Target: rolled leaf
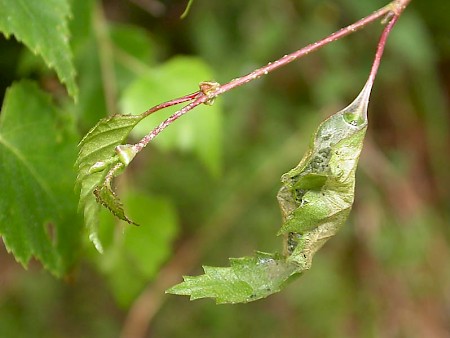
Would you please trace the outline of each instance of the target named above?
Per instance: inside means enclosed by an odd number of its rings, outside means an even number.
[[[190,295],[191,300],[206,297],[215,298],[217,303],[238,303],[247,302],[266,297],[271,294],[280,291],[293,275],[299,274],[311,267],[313,256],[322,245],[340,229],[349,214],[354,199],[355,173],[367,126],[367,109],[372,83],[370,79],[359,95],[350,105],[322,122],[312,137],[308,150],[298,165],[282,176],[282,186],[277,196],[282,215],[283,223],[278,234],[283,235],[285,239],[283,255],[259,253],[254,257],[247,257],[230,259],[231,266],[222,268],[216,267],[204,267],[204,275],[193,277],[185,276],[183,282],[171,288],[166,292],[181,295]]]

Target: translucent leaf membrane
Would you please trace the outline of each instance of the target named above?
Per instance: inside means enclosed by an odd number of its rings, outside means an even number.
[[[261,253],[257,253],[256,257],[247,257],[230,259],[230,267],[204,267],[204,275],[193,277],[185,276],[183,282],[171,288],[166,292],[181,295],[190,295],[191,299],[210,297],[215,298],[217,303],[235,303],[248,302],[265,297],[281,290],[293,275],[297,275],[310,268],[314,254],[320,249],[327,240],[336,234],[348,216],[354,200],[355,173],[367,126],[367,109],[372,83],[370,79],[359,95],[350,105],[323,121],[313,135],[308,149],[298,165],[281,177],[282,185],[277,196],[282,215],[283,223],[278,234],[284,236],[284,255]]]

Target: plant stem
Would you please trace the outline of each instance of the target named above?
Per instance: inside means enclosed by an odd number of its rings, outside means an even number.
[[[162,122],[148,134],[145,136],[137,143],[133,147],[137,154],[152,140],[161,132],[168,126],[180,117],[186,113],[202,103],[206,102],[208,99],[206,95],[203,96],[201,92],[196,94],[197,98],[195,100],[176,112],[168,118]],[[172,104],[173,101],[169,101],[161,105],[167,105],[165,107],[171,106],[177,104],[175,103]],[[154,107],[154,111],[159,110],[157,107],[162,106],[160,105]],[[188,101],[186,100],[182,101],[179,102]]]
[[[221,86],[217,91],[217,95],[221,94],[241,85],[242,85],[256,79],[290,63],[304,56],[321,48],[330,43],[338,40],[359,30],[369,24],[383,17],[391,11],[391,6],[387,5],[368,16],[334,33],[323,39],[308,45],[299,50],[284,56],[274,62],[270,62],[265,66],[254,71],[242,77],[233,80],[228,83]]]
[[[201,90],[198,92],[173,100],[163,103],[150,109],[142,114],[147,116],[156,111],[176,104],[188,101],[193,101],[181,109],[165,120],[137,143],[133,146],[137,152],[141,151],[146,145],[168,126],[180,117],[200,104],[211,102],[212,99],[230,90],[259,78],[304,56],[323,47],[328,44],[351,34],[384,16],[388,17],[392,17],[389,22],[383,33],[379,43],[376,55],[369,78],[373,81],[379,66],[387,37],[398,18],[411,0],[395,0],[368,16],[334,33],[323,39],[308,45],[301,49],[290,54],[285,55],[279,59],[264,66],[242,77],[236,78],[225,84],[216,87],[206,92]]]
[[[159,110],[172,106],[195,99],[200,93],[200,91],[199,91],[192,93],[179,98],[174,99],[157,105],[153,107],[142,113],[143,116],[145,117]]]
[[[387,39],[398,19],[401,14],[411,0],[396,0],[391,4],[387,6],[391,6],[391,11],[387,15],[384,21],[388,21],[386,26],[382,33],[379,41],[377,47],[377,49],[370,73],[368,81],[373,85],[379,67],[386,43]]]
[[[381,60],[384,50],[387,39],[393,27],[397,21],[398,20],[398,16],[394,16],[389,22],[383,31],[378,44],[376,54],[372,66],[369,77],[369,81],[373,83],[377,73]]]

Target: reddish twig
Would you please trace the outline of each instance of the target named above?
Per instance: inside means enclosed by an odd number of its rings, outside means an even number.
[[[381,60],[384,50],[387,39],[393,27],[397,21],[398,20],[398,16],[393,16],[388,23],[382,33],[378,44],[377,49],[370,73],[368,82],[369,81],[373,83],[375,79]]]
[[[217,96],[237,87],[256,79],[297,59],[321,48],[326,45],[352,33],[385,16],[386,26],[381,35],[369,77],[369,81],[373,82],[377,73],[388,36],[399,17],[411,0],[394,0],[393,2],[370,15],[342,29],[319,41],[311,44],[293,53],[284,56],[278,60],[239,78],[234,79],[226,84],[203,88],[201,83],[200,91],[156,106],[143,113],[147,116],[156,111],[180,103],[190,101],[191,102],[164,121],[135,145],[137,151],[141,150],[165,128],[186,113],[202,103],[208,104]],[[156,313],[162,302],[161,290],[167,286],[167,282],[173,279],[174,271],[180,268],[176,265],[186,257],[186,247],[178,250],[170,264],[160,273],[159,277],[142,295],[133,305],[126,320],[122,333],[122,337],[128,337],[132,331],[135,337],[143,337],[153,314]],[[202,246],[198,247],[198,242],[194,240],[187,245],[190,253],[195,246],[198,257]],[[149,298],[153,298],[155,295],[157,299],[152,306],[147,304]],[[186,272],[189,268],[184,264],[182,269]],[[177,266],[174,270],[173,265]]]
[[[197,92],[189,94],[179,98],[173,99],[157,105],[153,107],[142,113],[143,116],[145,117],[153,113],[163,109],[166,108],[182,103],[189,101],[191,101],[197,97],[200,93],[200,91],[197,91]]]
[[[302,57],[321,48],[330,43],[340,39],[355,32],[373,22],[385,16],[389,22],[383,33],[379,43],[375,59],[372,68],[369,79],[373,81],[377,72],[384,49],[387,37],[398,18],[411,0],[394,0],[394,1],[364,18],[334,33],[323,39],[308,45],[301,49],[290,54],[285,55],[279,59],[264,66],[244,76],[234,79],[227,83],[222,85],[216,84],[216,86],[204,89],[200,83],[200,91],[160,104],[144,112],[143,115],[147,116],[154,112],[183,102],[192,101],[181,109],[165,120],[153,130],[139,141],[134,147],[137,152],[141,151],[144,147],[168,126],[189,111],[201,104],[208,104],[216,97],[230,90],[257,79]]]
[[[158,110],[184,102],[193,101],[176,112],[139,141],[134,147],[137,152],[141,151],[146,145],[168,126],[189,111],[201,104],[208,103],[214,98],[230,90],[257,79],[302,57],[321,48],[330,43],[340,39],[357,31],[362,28],[394,11],[396,1],[376,11],[370,15],[336,32],[321,40],[308,45],[301,49],[290,54],[285,55],[279,59],[264,66],[242,77],[236,78],[225,84],[221,85],[217,84],[216,87],[190,94],[181,98],[170,101],[154,107],[143,113],[146,116]]]

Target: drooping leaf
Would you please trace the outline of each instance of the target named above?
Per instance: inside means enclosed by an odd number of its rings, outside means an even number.
[[[95,189],[99,188],[101,196],[111,203],[110,206],[115,202],[109,199],[112,197],[106,193],[100,188],[105,182],[106,177],[109,171],[118,163],[122,163],[116,151],[116,147],[123,143],[132,129],[142,118],[140,115],[121,115],[117,114],[100,120],[86,135],[79,144],[79,153],[75,164],[78,169],[77,183],[80,187],[80,193],[79,208],[84,210],[85,223],[90,232],[90,238],[96,246],[99,251],[102,251],[101,244],[97,236],[98,213],[99,207],[94,194]]]
[[[37,86],[30,82],[15,83],[7,92],[0,117],[0,233],[7,249],[14,254],[16,260],[26,266],[33,255],[49,270],[54,274],[60,276],[66,273],[74,263],[80,242],[82,221],[76,214],[76,197],[73,191],[74,172],[73,165],[76,155],[76,136],[73,122],[63,119],[62,114],[56,109],[47,95],[41,92]]]
[[[227,303],[244,303],[267,297],[271,294],[280,291],[284,284],[292,274],[296,273],[297,267],[295,264],[287,263],[284,257],[277,255],[261,252],[257,252],[256,257],[252,257],[230,258],[230,267],[214,267],[204,266],[204,275],[193,277],[185,276],[183,282],[173,287],[166,292],[179,295],[190,295],[191,300],[202,298],[215,298],[218,304]]]
[[[345,220],[353,203],[354,189],[354,176],[367,125],[367,105],[371,87],[365,87],[359,96],[351,105],[322,122],[312,139],[306,154],[297,167],[282,176],[283,185],[278,196],[284,222],[278,234],[293,232],[303,233],[318,227],[324,223],[343,223],[332,218],[341,216]]]
[[[168,290],[167,292],[182,295],[190,295],[192,299],[209,297],[215,298],[218,303],[248,302],[265,297],[281,289],[290,276],[301,273],[311,267],[313,256],[329,238],[335,235],[345,221],[350,211],[354,199],[355,173],[367,126],[367,108],[372,82],[369,80],[358,97],[347,107],[324,121],[313,135],[309,148],[297,167],[282,176],[282,186],[277,196],[282,214],[283,223],[278,235],[285,236],[285,251],[282,256],[267,254],[258,254],[256,258],[248,257],[230,260],[231,266],[227,268],[204,267],[205,274],[197,277],[184,277],[184,281]]]
[[[0,0],[0,30],[7,37],[14,35],[16,39],[24,43],[33,53],[41,56],[49,68],[54,68],[60,80],[65,84],[70,95],[76,99],[78,90],[75,80],[75,69],[72,60],[72,54],[69,43],[69,37],[68,20],[70,16],[70,7],[67,0],[46,0],[38,1],[16,0]]]
[[[198,90],[197,84],[203,81],[212,80],[213,73],[203,61],[192,57],[176,57],[136,79],[124,92],[120,102],[122,113],[138,114],[157,104]],[[179,120],[164,131],[164,135],[155,139],[152,143],[165,151],[176,150],[193,152],[205,166],[212,175],[219,175],[221,166],[222,143],[221,120],[222,113],[220,99],[211,106],[203,105],[190,112],[188,116]],[[180,107],[176,106],[149,116],[131,132],[137,137],[142,137]]]
[[[160,267],[172,252],[171,246],[178,229],[178,222],[175,209],[170,200],[160,196],[154,196],[134,191],[127,191],[124,195],[124,200],[132,218],[141,224],[140,228],[125,226],[118,236],[116,221],[112,215],[106,212],[101,212],[99,232],[100,238],[104,244],[104,254],[95,256],[100,268],[108,277],[108,283],[114,296],[120,305],[125,307],[130,305],[143,289],[156,275]]]

